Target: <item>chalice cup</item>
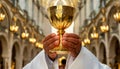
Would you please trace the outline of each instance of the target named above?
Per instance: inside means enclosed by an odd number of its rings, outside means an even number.
[[[60,42],[59,46],[57,46],[53,49],[49,51],[51,52],[56,52],[58,54],[68,54],[68,52],[62,45],[62,37],[65,32],[65,29],[69,27],[72,23],[74,19],[76,11],[76,9],[72,2],[69,1],[71,0],[51,0],[54,2],[50,2],[50,6],[47,8],[48,16],[50,23],[54,28],[58,30],[57,33],[59,34],[60,38]],[[56,2],[57,1],[59,2]]]

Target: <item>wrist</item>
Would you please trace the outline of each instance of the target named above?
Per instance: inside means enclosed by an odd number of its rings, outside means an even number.
[[[74,55],[71,55],[75,58],[78,56],[81,50],[81,47],[77,48],[73,53],[70,53]]]
[[[48,58],[53,61],[57,58],[57,55],[54,51],[53,53],[49,52],[48,54]]]
[[[53,58],[48,55],[48,57],[51,61],[55,61],[56,58]]]

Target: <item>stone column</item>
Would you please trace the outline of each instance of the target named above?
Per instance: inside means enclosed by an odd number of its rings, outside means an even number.
[[[10,69],[10,60],[11,58],[10,57],[12,57],[10,56],[10,48],[7,47],[6,45],[6,49],[4,49],[4,53],[2,54],[2,57],[3,57],[3,65],[4,65],[4,68],[3,69]],[[7,48],[8,48],[8,49]],[[6,51],[7,50],[7,51]]]
[[[119,38],[120,36],[120,23],[118,26],[118,32],[119,30],[118,34],[119,32]],[[120,38],[119,39],[120,41]]]
[[[22,55],[20,54],[16,56],[16,64],[15,68],[18,69],[22,69]]]
[[[111,68],[112,69],[114,68],[115,60],[114,62],[114,57],[109,57],[108,59],[108,63],[110,64],[108,64]]]
[[[3,57],[3,66],[4,64],[3,69],[9,69],[9,58],[7,57]]]
[[[109,47],[108,36],[108,32],[106,32],[105,35],[105,46],[106,56],[106,60],[108,66],[109,64],[109,58],[108,60],[109,54]]]
[[[24,57],[24,66],[30,62],[31,58],[30,57],[26,57],[25,59]]]
[[[32,58],[31,57],[31,51],[33,46],[29,47],[29,50],[27,51],[27,55],[24,55],[24,50],[23,52],[23,56],[22,59],[23,57],[22,62],[24,59],[24,63],[25,65],[30,62]]]
[[[99,46],[98,48],[99,44],[98,41],[100,40],[96,39],[95,42],[96,53],[96,57],[99,59],[100,58],[99,54],[100,54],[99,50]]]

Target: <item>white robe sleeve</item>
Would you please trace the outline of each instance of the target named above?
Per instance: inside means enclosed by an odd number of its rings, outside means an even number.
[[[45,57],[47,65],[48,65],[48,69],[58,69],[58,59],[56,59],[53,61],[48,57],[49,56],[45,54]]]
[[[31,62],[24,67],[22,68],[25,69],[48,69],[47,63],[46,63],[44,50],[40,52]]]
[[[101,64],[95,56],[89,51],[84,47],[82,47],[80,52],[78,56],[74,59],[74,62],[72,57],[71,59],[71,56],[69,56],[67,60],[66,69],[110,69],[107,65]],[[49,61],[46,60],[44,50],[40,52],[30,63],[26,65],[23,69],[49,69],[47,63]],[[57,64],[58,66],[57,61],[54,65],[55,68],[53,69],[58,69]]]
[[[82,47],[80,53],[79,54],[74,60],[71,64],[69,64],[69,60],[71,60],[71,58],[70,57],[72,56],[70,56],[68,57],[66,67],[67,65],[66,69],[112,69],[106,65],[103,64],[99,62],[99,60],[88,50],[84,47]]]

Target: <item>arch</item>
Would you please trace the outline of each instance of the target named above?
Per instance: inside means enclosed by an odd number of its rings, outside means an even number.
[[[92,31],[93,27],[93,26],[92,24],[87,30],[89,35]]]
[[[8,57],[9,52],[8,51],[8,42],[5,34],[1,33],[0,34],[0,63],[1,67],[0,68],[3,69],[4,69],[4,65],[5,67],[4,63],[6,63],[3,59],[5,58],[3,57]]]
[[[92,25],[90,29],[89,27],[89,30],[88,34],[91,34],[93,30],[93,26]],[[89,35],[88,36],[91,40],[91,35]]]
[[[2,42],[0,40],[0,69],[3,69],[4,66],[3,63],[2,51],[3,51],[2,46]]]
[[[29,20],[27,25],[26,26],[26,27],[30,33],[32,31],[31,28],[32,24],[32,20]]]
[[[96,47],[91,45],[92,46],[87,46],[87,50],[88,48],[96,57],[97,55],[97,51]]]
[[[11,64],[12,69],[16,69],[16,51],[15,46],[13,46],[12,51],[12,53]]]
[[[9,52],[8,51],[8,42],[7,38],[5,34],[0,34],[0,39],[2,46],[2,57],[7,57]]]
[[[120,46],[119,39],[115,36],[114,35],[111,39],[110,44],[109,51],[110,49],[109,53],[109,57],[113,60],[110,62],[113,68],[114,66],[115,68],[116,69],[118,68],[118,63],[120,63]]]
[[[28,26],[26,26],[26,29],[29,34],[32,32],[30,27]]]
[[[102,15],[99,19],[96,27],[97,27],[97,31],[99,31],[100,35],[102,33],[100,29],[100,27],[102,24]]]
[[[110,49],[112,42],[113,39],[117,39],[119,42],[120,40],[119,36],[115,33],[114,32],[111,36],[111,38],[109,40],[109,46],[110,44],[109,49]]]
[[[18,35],[21,34],[22,29],[23,31],[22,23],[19,19],[16,21],[16,25],[20,27],[19,28],[17,32]]]
[[[8,30],[11,22],[11,12],[8,12],[12,10],[9,10],[8,5],[7,7],[6,3],[2,2],[2,8],[1,8],[3,13],[5,14],[5,20],[3,20],[1,26],[2,24],[2,28],[3,26],[5,30],[3,31],[7,30],[8,32],[7,28]]]
[[[13,69],[17,69],[17,65],[19,65],[18,62],[20,55],[21,57],[20,52],[20,46],[19,42],[15,41],[17,42],[14,42],[12,48],[12,52],[11,65],[13,68]]]
[[[102,16],[101,16],[98,21],[97,25],[96,26],[96,32],[97,30],[99,34],[99,38],[100,38],[104,39],[105,35],[103,32],[101,32],[100,26],[102,26]]]
[[[10,11],[8,7],[5,2],[2,2],[3,0],[1,2],[2,6],[1,9],[0,9],[3,14],[5,14],[5,19],[4,20],[0,22],[1,24],[0,25],[0,29],[1,33],[0,31],[0,37],[1,49],[1,53],[2,61],[3,65],[2,68],[0,68],[1,69],[4,69],[5,68],[5,64],[9,62],[4,60],[6,57],[9,57],[9,51],[8,40],[8,36],[9,28],[11,20],[11,14],[10,16],[11,12],[8,11]]]
[[[31,58],[34,58],[35,56],[35,52],[36,52],[34,47],[31,51]]]
[[[33,48],[33,46],[32,45],[28,43],[24,43],[23,46],[23,52],[21,53],[23,53],[22,57],[23,55],[22,66],[23,66],[27,64],[28,63],[30,63],[28,62],[32,59],[30,58],[34,55],[31,55],[31,51]]]
[[[12,50],[14,47],[16,51],[16,55],[19,55],[20,53],[20,44],[17,42],[16,41],[13,45]]]
[[[106,50],[105,45],[102,41],[100,44],[99,51],[99,58],[102,63],[106,64],[107,63],[106,58],[107,60],[106,55]]]
[[[36,47],[35,47],[31,49],[31,58],[33,58],[38,54],[41,49],[39,49]]]
[[[25,46],[23,50],[23,61],[22,65],[23,67],[28,63],[29,59],[28,59],[29,57],[29,53],[28,49],[29,51],[29,46]]]
[[[12,45],[12,49],[14,45],[16,45],[15,48],[17,50],[17,54],[19,54],[21,49],[21,43],[19,42],[22,42],[18,39],[14,39]]]
[[[114,15],[117,11],[117,10],[116,6],[112,6],[109,11],[107,17],[108,17],[106,23],[107,21],[108,26],[109,24],[110,29],[109,33],[112,32],[117,32],[118,30],[118,24],[115,20],[113,16],[113,13]]]
[[[96,56],[97,55],[96,52],[96,48],[94,47],[92,47],[91,52]]]

